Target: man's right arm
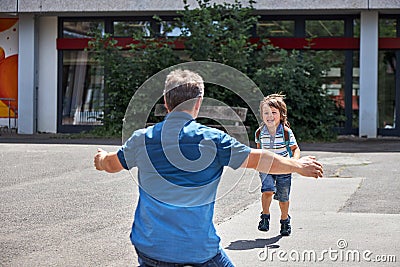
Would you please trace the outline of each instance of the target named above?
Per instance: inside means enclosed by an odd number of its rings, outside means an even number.
[[[97,170],[101,171],[105,171],[111,173],[119,172],[120,171],[124,169],[119,159],[118,158],[117,152],[108,152],[100,148],[99,147],[98,151],[94,157],[94,165]]]
[[[251,168],[256,170],[260,172],[274,174],[282,174],[291,173],[295,172],[303,176],[318,178],[323,176],[323,169],[322,164],[316,161],[315,157],[304,157],[297,160],[288,158],[282,157],[269,151],[261,149],[252,149],[249,155],[246,160],[242,163],[241,167],[246,168]]]

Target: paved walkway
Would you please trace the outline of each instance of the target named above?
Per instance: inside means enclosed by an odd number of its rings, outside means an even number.
[[[294,179],[291,210],[293,232],[290,237],[280,237],[279,232],[279,210],[276,202],[273,206],[270,232],[260,232],[256,229],[258,221],[257,215],[260,211],[260,203],[249,205],[247,209],[217,227],[222,239],[222,245],[236,266],[323,266],[328,265],[345,266],[369,266],[381,256],[392,261],[399,261],[400,241],[400,214],[355,213],[339,212],[347,201],[361,185],[363,178],[355,178],[323,179],[316,181],[299,177]],[[390,266],[397,266],[394,262]],[[380,264],[376,266],[384,266]]]
[[[290,211],[292,218],[293,234],[289,237],[280,237],[279,232],[279,208],[276,202],[272,204],[271,229],[268,233],[257,231],[258,215],[261,210],[260,202],[253,203],[229,220],[217,226],[222,239],[222,245],[237,266],[324,266],[328,265],[341,266],[397,266],[400,259],[400,198],[398,192],[400,188],[400,143],[398,139],[382,139],[368,140],[353,138],[348,138],[335,143],[313,144],[302,144],[303,154],[316,155],[325,167],[325,177],[317,180],[294,175]]]

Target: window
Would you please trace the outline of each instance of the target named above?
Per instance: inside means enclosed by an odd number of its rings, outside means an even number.
[[[396,19],[386,18],[380,18],[379,21],[379,37],[392,37],[392,38],[396,37]]]
[[[360,19],[354,19],[353,22],[353,36],[357,38],[361,37],[360,36]]]
[[[148,21],[114,21],[113,24],[113,35],[116,37],[133,37],[138,35],[141,36],[146,37],[150,37],[151,35],[151,23]]]
[[[353,109],[352,107],[353,112],[352,117],[352,128],[359,128],[359,98],[360,94],[359,79],[360,66],[359,61],[360,63],[359,56],[359,51],[354,51],[353,53],[353,57],[352,62],[353,60],[352,79],[352,103]]]
[[[267,37],[293,37],[294,35],[295,29],[295,25],[294,21],[288,20],[278,21],[280,20],[268,20],[264,21],[259,21],[257,24],[257,34],[258,36]]]
[[[329,50],[327,51],[321,51],[319,56],[323,55],[325,59],[330,59],[329,62],[337,62],[324,74],[324,83],[322,86],[327,92],[331,99],[335,101],[336,105],[337,111],[339,115],[337,119],[337,127],[344,127],[345,123],[345,86],[345,53],[341,51],[333,51]]]
[[[159,34],[160,32],[161,36],[172,37],[177,37],[181,36],[184,32],[189,36],[190,36],[190,33],[186,31],[188,30],[186,28],[182,28],[176,25],[176,22],[170,21],[166,21],[165,23],[159,24]]]
[[[62,116],[61,125],[96,125],[100,124],[100,120],[103,116],[104,83],[102,71],[102,68],[91,61],[89,53],[84,51],[63,51],[63,60],[62,97]]]
[[[396,68],[396,53],[393,51],[379,51],[378,62],[378,104],[379,124],[379,128],[390,129],[395,128],[395,106],[396,92],[395,78]]]
[[[307,37],[337,37],[344,36],[344,20],[306,20],[305,28]]]
[[[98,31],[102,33],[104,33],[104,23],[103,21],[99,21],[93,20],[95,21],[64,21],[63,24],[63,38],[86,38],[93,37],[93,33]]]
[[[91,55],[83,50],[88,41],[82,39],[92,38],[94,32],[109,33],[129,44],[130,38],[139,35],[146,37],[165,37],[173,39],[188,30],[181,26],[177,26],[173,17],[162,17],[162,24],[158,20],[145,16],[139,17],[78,18],[66,18],[60,19],[60,36],[64,45],[60,50],[60,62],[63,72],[60,76],[60,86],[59,125],[98,125],[103,115],[104,95],[103,69],[91,59]],[[358,98],[359,94],[358,77],[359,53],[356,39],[348,41],[353,37],[360,37],[360,20],[358,16],[297,16],[263,15],[253,29],[255,37],[270,38],[272,44],[285,49],[303,49],[308,44],[309,38],[316,38],[311,49],[326,51],[326,59],[332,59],[335,63],[331,70],[327,73],[325,87],[336,102],[340,115],[337,120],[341,133],[345,134],[354,132],[358,126]],[[397,17],[380,18],[380,36],[392,37],[398,21]],[[176,53],[181,59],[190,60],[185,50],[178,50],[184,47],[178,40]],[[69,38],[77,38],[82,40],[68,41]],[[387,109],[387,114],[394,110]],[[392,123],[393,119],[385,121]],[[74,127],[64,127],[69,130]],[[386,97],[385,103],[389,103]],[[91,127],[80,127],[84,129]]]

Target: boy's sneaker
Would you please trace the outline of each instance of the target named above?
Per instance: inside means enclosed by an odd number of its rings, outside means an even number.
[[[261,217],[261,219],[258,226],[258,230],[263,231],[269,231],[270,214],[261,214],[260,219]]]
[[[281,229],[280,232],[281,236],[289,236],[291,233],[291,228],[290,221],[291,217],[289,215],[288,218],[285,220],[280,220],[281,225]]]

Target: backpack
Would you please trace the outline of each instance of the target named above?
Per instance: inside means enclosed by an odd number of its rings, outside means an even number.
[[[284,141],[286,148],[286,149],[288,153],[290,158],[294,157],[293,156],[293,153],[290,147],[289,131],[289,127],[285,126],[284,127]],[[256,130],[255,134],[256,140],[258,140],[260,136],[261,130],[262,127],[260,127]]]

